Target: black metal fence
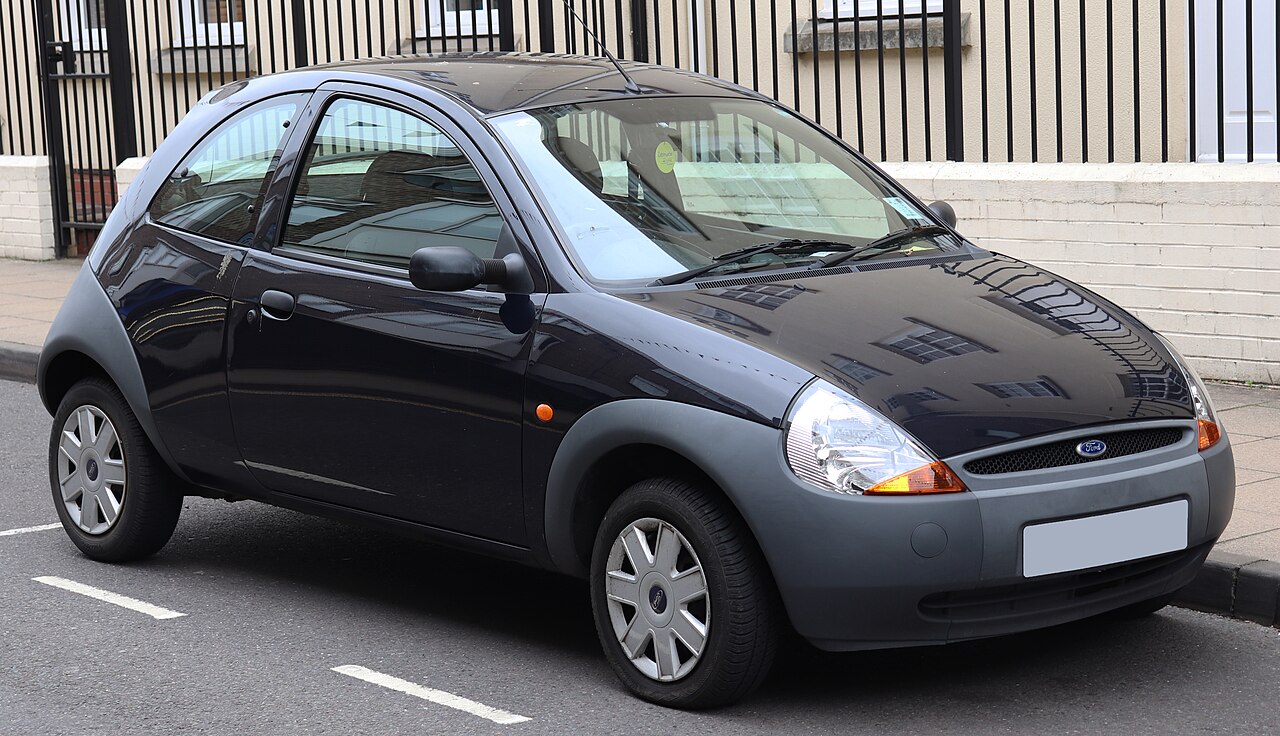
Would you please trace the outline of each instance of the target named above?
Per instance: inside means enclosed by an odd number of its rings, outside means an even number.
[[[423,0],[37,0],[0,0],[0,154],[50,154],[64,207],[58,216],[68,228],[91,235],[115,201],[114,168],[123,158],[151,152],[202,94],[237,79],[320,63],[391,54],[513,50],[595,54],[597,36],[620,57],[706,72],[756,89],[813,118],[879,160],[1098,161],[1274,160],[1279,143],[1277,49],[1280,19],[1274,0],[921,0],[903,14],[896,0]]]

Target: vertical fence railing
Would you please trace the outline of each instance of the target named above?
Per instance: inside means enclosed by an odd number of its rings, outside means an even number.
[[[802,112],[878,160],[1086,161],[1273,160],[1280,145],[1276,51],[1280,27],[1275,0],[924,0],[906,16],[889,0],[568,0],[585,24],[621,58],[678,66],[749,86]],[[571,17],[563,0],[164,0],[54,0],[56,40],[71,42],[85,63],[82,74],[100,73],[129,61],[134,74],[97,85],[84,78],[63,80],[79,92],[61,113],[66,125],[94,128],[111,119],[115,128],[99,134],[74,131],[63,136],[69,151],[108,150],[112,157],[151,152],[202,95],[232,81],[305,66],[389,54],[516,49],[558,53],[599,53],[589,33]],[[43,154],[47,144],[39,87],[36,11],[30,0],[0,0],[0,154]]]

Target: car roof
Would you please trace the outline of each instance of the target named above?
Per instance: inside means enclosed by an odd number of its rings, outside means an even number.
[[[452,97],[483,117],[517,110],[571,103],[636,97],[625,88],[625,81],[610,61],[602,57],[521,52],[482,52],[383,57],[353,62],[344,62],[309,68],[387,77],[423,86]],[[750,90],[728,82],[685,70],[622,60],[622,65],[637,83],[645,96],[759,96]]]

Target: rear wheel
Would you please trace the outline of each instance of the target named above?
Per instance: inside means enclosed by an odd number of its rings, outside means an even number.
[[[649,479],[632,486],[617,499],[607,513],[596,537],[591,566],[591,594],[597,632],[615,673],[633,694],[660,705],[684,708],[709,708],[734,702],[755,690],[768,673],[776,647],[779,609],[769,571],[745,526],[732,507],[696,484],[674,479]]]
[[[166,544],[176,525],[183,499],[178,483],[154,449],[117,387],[104,379],[91,377],[74,385],[63,398],[54,420],[50,442],[49,468],[52,493],[59,518],[73,543],[87,556],[100,561],[121,562],[139,559],[153,554]]]

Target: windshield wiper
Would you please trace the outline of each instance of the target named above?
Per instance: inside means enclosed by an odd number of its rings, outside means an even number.
[[[754,256],[767,253],[804,252],[814,250],[825,250],[833,248],[847,249],[854,247],[847,243],[823,239],[783,239],[746,247],[715,256],[712,263],[659,278],[650,283],[650,287],[681,283],[724,266],[747,260]]]
[[[904,242],[922,236],[951,234],[949,229],[935,225],[927,225],[906,228],[894,232],[846,252],[839,253],[816,261],[810,266],[810,270],[814,270],[831,267],[847,261],[870,256],[878,252],[890,249]]]

